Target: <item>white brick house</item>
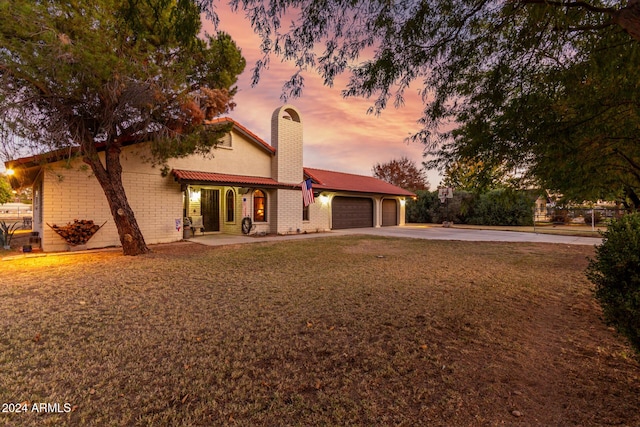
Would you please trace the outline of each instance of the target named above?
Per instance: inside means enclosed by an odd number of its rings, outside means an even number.
[[[200,233],[242,234],[243,218],[251,218],[251,233],[285,234],[323,231],[339,228],[404,225],[404,199],[414,194],[372,177],[307,168],[303,168],[303,122],[299,111],[290,104],[274,110],[271,121],[272,136],[270,145],[242,125],[228,118],[217,120],[233,123],[232,131],[207,157],[194,155],[168,161],[172,172],[166,177],[142,159],[149,156],[148,147],[145,143],[125,147],[121,155],[124,188],[146,242],[150,244],[177,241],[183,238],[182,222],[185,217],[195,222]],[[75,220],[92,220],[98,224],[106,223],[87,243],[88,248],[120,246],[119,240],[104,193],[89,169],[78,158],[72,161],[51,159],[44,166],[31,157],[5,162],[6,166],[22,176],[23,184],[33,186],[33,230],[40,233],[43,251],[68,250],[66,242],[51,229],[48,225],[64,225]],[[305,178],[312,178],[316,201],[305,209],[302,202],[301,183]]]

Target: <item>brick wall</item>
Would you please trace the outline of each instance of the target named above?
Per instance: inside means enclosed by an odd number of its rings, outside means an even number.
[[[302,231],[311,232],[319,232],[328,231],[330,228],[330,223],[331,207],[327,196],[327,201],[323,203],[322,198],[319,197],[315,198],[315,203],[309,205],[309,221],[303,221],[302,227]]]
[[[303,136],[302,121],[299,113],[296,108],[290,105],[285,105],[275,110],[272,116],[271,129],[271,143],[276,149],[276,155],[273,160],[272,177],[280,182],[285,183],[299,184],[302,180],[303,156],[302,152]]]
[[[43,186],[43,251],[63,251],[67,249],[67,243],[45,224],[65,225],[77,219],[92,220],[99,225],[106,223],[88,242],[87,247],[92,248],[115,246],[120,246],[118,234],[104,193],[96,179],[84,166],[79,160],[64,168],[62,162],[54,163],[43,169]],[[163,178],[158,170],[147,165],[146,171],[142,168],[138,168],[134,171],[123,172],[123,183],[127,196],[147,244],[176,241],[182,239],[182,232],[176,230],[175,219],[182,218],[183,199],[179,184],[169,177]]]
[[[298,110],[290,105],[285,105],[275,110],[272,115],[271,128],[271,143],[276,149],[276,155],[272,161],[272,177],[282,183],[291,184],[292,189],[280,189],[275,192],[276,214],[271,217],[271,231],[280,234],[295,233],[303,228],[302,219],[302,203],[301,190],[292,188],[299,186],[303,177],[303,129],[301,116]]]

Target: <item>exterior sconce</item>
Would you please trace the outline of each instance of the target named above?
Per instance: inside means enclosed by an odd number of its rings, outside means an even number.
[[[327,205],[329,201],[329,197],[325,195],[320,195],[320,197],[319,198],[322,205]]]
[[[193,202],[199,202],[201,198],[201,192],[198,190],[191,190],[190,193],[190,201]]]
[[[400,200],[400,204],[401,206],[405,206],[406,202],[406,201],[404,198]]]

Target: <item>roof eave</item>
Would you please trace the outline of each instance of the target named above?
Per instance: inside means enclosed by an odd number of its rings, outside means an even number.
[[[291,188],[290,186],[286,186],[282,184],[253,183],[248,183],[228,181],[210,181],[196,180],[186,179],[174,177],[175,181],[179,183],[184,184],[196,186],[214,186],[212,187],[221,186],[235,187],[252,188],[263,188],[274,189]]]
[[[380,195],[384,196],[403,197],[415,197],[416,195],[411,192],[401,193],[397,193],[374,191],[354,190],[350,189],[338,188],[333,188],[329,186],[321,185],[314,185],[313,188],[314,190],[323,191],[345,193],[350,193],[364,195],[373,196]]]
[[[250,188],[290,189],[301,188],[290,185],[292,184],[281,183],[266,177],[237,176],[236,179],[231,178],[223,179],[211,179],[193,178],[181,176],[185,173],[194,173],[216,175],[216,173],[211,172],[188,171],[177,169],[173,169],[171,173],[175,181],[182,184],[204,186],[226,186]],[[227,178],[229,175],[224,174]],[[264,180],[266,180],[272,181],[270,182]]]

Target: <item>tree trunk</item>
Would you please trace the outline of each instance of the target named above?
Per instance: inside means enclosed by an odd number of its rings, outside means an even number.
[[[124,254],[132,256],[148,253],[149,251],[136,220],[135,215],[128,202],[122,182],[122,169],[120,161],[120,148],[114,144],[109,144],[105,152],[106,165],[103,166],[94,148],[92,153],[90,147],[83,160],[91,167],[106,196],[117,229]]]
[[[628,32],[636,41],[640,41],[640,0],[630,0],[626,6],[614,13],[613,18],[613,22],[614,22]]]
[[[640,211],[640,198],[636,192],[631,188],[627,187],[625,190],[627,196],[631,201],[633,203],[633,207],[635,211]]]

